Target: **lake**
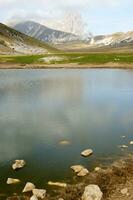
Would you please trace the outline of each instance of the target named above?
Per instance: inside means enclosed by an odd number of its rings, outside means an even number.
[[[73,175],[70,166],[77,164],[81,164],[88,168],[90,171],[101,164],[107,164],[118,158],[122,155],[133,150],[132,146],[128,144],[133,138],[133,70],[105,69],[76,69],[72,70],[62,69],[51,70],[0,70],[0,194],[7,196],[16,192],[20,193],[27,181],[33,182],[37,187],[50,189],[47,184],[48,180],[53,181],[74,182]],[[26,162],[26,167],[16,172],[12,170],[11,165],[15,159],[24,159]],[[6,185],[6,181],[8,177],[21,179],[21,184],[13,186]],[[87,148],[92,148],[94,152],[92,156],[88,158],[81,157],[80,152]],[[61,145],[59,141],[66,140],[71,143],[68,145]],[[129,145],[129,148],[122,150],[118,145]],[[122,138],[123,134],[127,138]]]

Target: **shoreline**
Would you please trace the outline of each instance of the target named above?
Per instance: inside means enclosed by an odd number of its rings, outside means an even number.
[[[97,64],[85,64],[81,65],[77,63],[60,64],[24,64],[8,63],[0,63],[0,69],[133,69],[133,62],[132,64],[114,63]]]
[[[51,187],[51,193],[53,194],[47,193],[45,200],[60,200],[58,199],[67,200],[80,200],[86,186],[92,184],[98,185],[100,188],[103,194],[103,196],[102,200],[132,200],[133,198],[133,193],[132,189],[133,181],[133,164],[132,166],[133,158],[133,154],[129,154],[125,156],[120,158],[120,159],[115,161],[111,164],[110,165],[105,167],[105,166],[101,167],[101,169],[97,171],[93,171],[89,173],[86,177],[80,178],[77,184],[67,184],[67,187],[65,188]],[[14,196],[7,198],[7,200],[20,200],[18,199],[26,200],[30,200],[30,192],[29,194],[20,196],[17,196],[17,194]],[[128,193],[123,194],[122,191],[123,190],[127,189]],[[75,175],[73,178],[77,178]]]

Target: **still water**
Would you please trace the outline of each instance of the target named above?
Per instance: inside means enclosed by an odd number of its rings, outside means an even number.
[[[82,164],[90,170],[102,163],[111,162],[124,153],[118,146],[124,144],[128,144],[130,140],[133,140],[133,71],[130,70],[96,69],[72,70],[58,69],[56,70],[0,70],[0,194],[11,194],[15,192],[20,192],[27,181],[33,182],[38,188],[48,188],[47,183],[49,180],[54,181],[59,181],[68,182],[72,181],[73,174],[70,169],[70,165]],[[27,163],[26,167],[19,171],[15,172],[11,169],[11,164],[16,159],[24,159]],[[92,148],[95,154],[87,159],[80,156],[80,152],[87,148]],[[8,177],[17,178],[21,179],[21,184],[14,186],[7,186],[6,181]],[[70,141],[71,145],[60,145],[59,141],[66,140]],[[127,151],[132,151],[131,144]],[[124,134],[126,138],[122,138]]]

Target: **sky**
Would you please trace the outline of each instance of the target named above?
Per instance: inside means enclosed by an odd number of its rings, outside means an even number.
[[[59,30],[64,30],[69,32],[72,31],[70,27],[74,21],[75,25],[74,31],[78,30],[82,32],[90,32],[95,35],[104,34],[109,34],[115,32],[125,32],[133,30],[133,0],[0,0],[0,22],[8,24],[9,23],[16,23],[16,21],[20,21],[33,20],[40,23]]]

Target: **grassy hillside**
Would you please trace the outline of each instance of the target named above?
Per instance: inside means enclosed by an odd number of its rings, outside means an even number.
[[[1,23],[0,24],[0,50],[2,53],[2,50],[6,48],[6,49],[11,51],[12,52],[29,53],[33,53],[35,54],[40,53],[53,52],[57,52],[57,49],[53,47],[46,43],[38,41],[38,40],[31,37],[25,35]]]

